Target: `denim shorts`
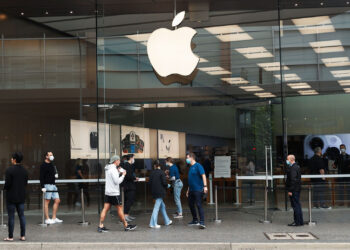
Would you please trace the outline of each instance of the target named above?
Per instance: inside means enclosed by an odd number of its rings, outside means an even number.
[[[56,185],[50,184],[45,184],[44,187],[45,188],[47,192],[45,194],[45,199],[48,200],[52,200],[50,199],[56,200],[54,199],[59,199],[58,189],[57,189]],[[49,192],[51,191],[57,191],[55,192]]]

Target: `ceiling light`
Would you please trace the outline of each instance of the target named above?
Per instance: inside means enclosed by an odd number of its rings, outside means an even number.
[[[249,34],[245,33],[235,33],[231,34],[227,34],[217,35],[216,38],[217,38],[223,42],[231,42],[238,41],[253,40],[253,39]]]
[[[20,15],[23,16],[24,16],[24,12],[21,12]]]
[[[151,33],[145,33],[141,34],[136,34],[123,36],[130,39],[136,42],[139,42],[148,41],[149,37],[150,37]]]
[[[249,81],[241,77],[231,77],[229,78],[221,78],[221,80],[226,82],[230,84],[248,84],[249,82]]]
[[[227,25],[223,26],[217,26],[204,28],[204,30],[205,30],[210,33],[214,35],[226,34],[237,33],[244,32],[244,30],[238,25]]]
[[[322,6],[325,4],[322,2],[319,4]]]
[[[324,63],[326,67],[335,67],[350,66],[349,58],[347,57],[336,57],[332,58],[323,58],[321,59],[323,63]]]
[[[264,89],[258,86],[240,86],[242,87],[238,87],[241,89],[248,92],[251,92],[264,91]]]
[[[295,26],[297,26],[300,33],[305,34],[309,34],[326,33],[335,32],[335,29],[329,16],[316,16],[318,17],[314,17],[302,18],[292,19],[292,23],[293,22]]]
[[[290,88],[295,89],[307,89],[312,87],[307,83],[303,82],[299,83],[289,83],[287,84]]]
[[[210,75],[220,75],[231,74],[231,72],[221,67],[217,67],[217,66],[215,67],[203,67],[198,69],[202,71],[203,71]]]
[[[267,63],[258,63],[258,66],[262,68],[266,71],[279,71],[280,69],[280,63],[278,62],[269,62]],[[283,70],[289,70],[289,67],[285,66],[283,66]]]
[[[344,92],[346,93],[350,93],[350,88],[344,88]]]
[[[206,59],[201,57],[199,61],[199,63],[205,63],[210,62]]]
[[[284,81],[298,81],[302,79],[296,74],[294,73],[289,73],[287,74],[283,74],[283,77]],[[281,78],[280,74],[275,75],[273,76],[280,80]]]
[[[0,14],[0,20],[5,20],[7,17],[5,14]]]
[[[338,82],[340,86],[350,86],[350,79],[348,80],[339,80]]]
[[[269,92],[263,92],[261,93],[255,93],[254,95],[258,96],[260,98],[264,98],[275,97],[277,96]]]
[[[298,7],[298,3],[295,3],[294,6],[297,7]]]
[[[315,95],[320,94],[315,90],[301,90],[297,92],[301,95]]]
[[[45,13],[47,16],[49,14],[47,10]]]
[[[328,41],[323,41],[311,42],[309,43],[312,48],[313,46],[314,51],[317,53],[326,53],[339,52],[344,51],[344,48],[340,40],[330,40]]]
[[[350,77],[350,70],[336,70],[334,71],[330,71],[332,75],[336,78],[349,77]]]
[[[74,13],[72,9],[69,13],[72,14]]]
[[[256,47],[240,48],[234,49],[238,52],[244,56],[249,59],[264,58],[269,57],[273,57],[273,55],[265,48],[261,46],[262,47]]]

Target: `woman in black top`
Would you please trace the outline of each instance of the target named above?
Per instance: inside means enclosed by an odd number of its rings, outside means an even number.
[[[167,226],[172,224],[172,222],[169,218],[166,212],[166,208],[163,199],[165,196],[168,185],[165,174],[161,169],[160,162],[157,160],[153,163],[154,169],[150,174],[149,183],[151,190],[152,195],[155,200],[155,203],[151,219],[149,224],[150,228],[160,228],[160,226],[157,222],[159,210],[161,210],[161,212],[163,216],[165,225]]]

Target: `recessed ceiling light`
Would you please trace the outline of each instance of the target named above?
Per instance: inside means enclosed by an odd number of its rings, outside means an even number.
[[[298,7],[298,3],[295,3],[294,6],[297,7]]]
[[[299,83],[289,83],[287,84],[290,88],[295,89],[307,89],[312,87],[307,83],[305,82],[301,82]]]
[[[263,92],[261,93],[255,93],[254,95],[258,96],[260,98],[264,98],[275,97],[277,96],[269,92]]]
[[[69,13],[72,14],[74,13],[72,9]]]
[[[345,3],[349,5],[350,2],[348,1]]]
[[[24,16],[24,12],[19,13],[22,15],[20,16]]]
[[[322,2],[319,4],[322,6],[325,4]]]
[[[315,95],[320,94],[315,90],[301,90],[297,92],[301,95]]]
[[[45,13],[47,16],[49,14],[47,10]]]
[[[258,86],[240,86],[242,87],[238,87],[241,89],[248,92],[251,92],[264,91],[264,89]]]

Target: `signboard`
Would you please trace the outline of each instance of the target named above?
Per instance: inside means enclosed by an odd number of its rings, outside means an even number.
[[[215,156],[214,161],[214,178],[231,178],[231,156]]]
[[[158,154],[159,152],[158,158],[163,159],[167,158],[168,157],[176,158],[180,158],[179,147],[179,133],[177,132],[161,130],[158,130]]]

